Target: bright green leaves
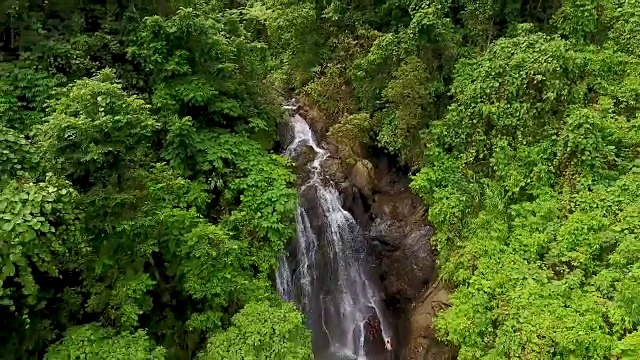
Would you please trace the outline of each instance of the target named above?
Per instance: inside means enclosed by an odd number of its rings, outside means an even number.
[[[143,273],[136,275],[121,275],[113,281],[113,284],[103,283],[98,283],[91,289],[92,295],[87,304],[87,311],[97,313],[104,313],[106,320],[115,323],[119,329],[130,330],[139,325],[138,317],[151,309],[152,303],[150,297],[145,293],[153,289],[155,282],[150,278],[149,274]]]
[[[454,100],[442,122],[437,123],[433,132],[439,136],[438,140],[443,142],[459,151],[468,146],[467,153],[470,161],[474,157],[486,159],[490,139],[500,139],[504,137],[511,139],[517,144],[529,145],[548,135],[548,131],[555,127],[565,104],[581,98],[581,88],[571,89],[577,80],[576,76],[581,70],[573,67],[567,44],[538,34],[522,38],[502,39],[495,42],[485,55],[476,59],[459,62],[456,68],[455,79],[451,89]]]
[[[600,26],[598,13],[603,14],[603,4],[606,1],[574,0],[563,2],[563,5],[553,17],[552,22],[558,29],[559,33],[564,36],[569,40],[579,43],[590,42],[597,40],[598,31]]]
[[[306,360],[312,358],[311,352],[307,345],[310,341],[310,331],[304,327],[304,319],[291,304],[280,302],[271,303],[263,301],[249,304],[232,318],[232,326],[223,332],[217,333],[210,339],[206,350],[199,355],[200,359],[212,360],[217,359],[241,360],[248,359],[279,359]]]
[[[640,331],[637,331],[627,336],[617,344],[614,354],[623,360],[631,360],[640,357]]]
[[[636,264],[624,277],[617,286],[617,291],[615,299],[615,306],[618,307],[621,312],[628,321],[631,329],[638,326],[640,323],[640,267]]]
[[[465,179],[462,167],[462,161],[455,156],[447,154],[434,148],[431,161],[433,165],[424,167],[410,185],[412,190],[420,196],[430,207],[430,219],[440,230],[437,234],[438,244],[446,245],[446,241],[456,239],[462,229],[462,223],[473,204],[478,198],[477,189],[472,188],[472,184]],[[438,245],[439,251],[445,251],[445,248]]]
[[[531,145],[517,145],[514,150],[507,140],[500,140],[496,142],[493,151],[493,156],[490,161],[492,170],[497,178],[498,177],[509,192],[509,196],[516,197],[523,191],[533,194],[537,196],[544,194],[557,183],[554,166],[554,147],[552,141],[547,140]]]
[[[0,82],[0,126],[4,127],[7,126],[14,126],[18,125],[21,119],[19,111],[19,103],[15,95],[10,87]]]
[[[248,264],[247,259],[247,244],[231,238],[220,227],[201,222],[182,237],[174,240],[179,247],[176,260],[181,264],[177,272],[184,275],[183,288],[196,300],[205,300],[212,305],[224,305],[245,288],[248,284],[250,277],[247,271]],[[167,225],[171,225],[171,220],[167,217],[172,216],[180,219],[181,214],[175,213],[160,214]],[[180,223],[172,225],[178,227]]]
[[[534,353],[537,359],[557,356],[564,358],[605,358],[616,349],[616,342],[638,326],[637,311],[637,274],[633,264],[638,260],[632,247],[638,243],[637,198],[639,181],[633,173],[623,176],[612,187],[598,186],[595,190],[584,189],[568,197],[554,191],[551,185],[546,192],[534,192],[536,199],[528,203],[514,194],[508,197],[498,191],[498,201],[494,201],[496,190],[486,186],[477,196],[486,199],[479,214],[467,213],[461,229],[442,221],[439,212],[446,208],[449,199],[439,194],[443,191],[453,196],[458,187],[442,186],[443,190],[432,187],[428,167],[411,184],[415,190],[433,194],[430,216],[441,229],[436,240],[441,252],[441,276],[460,286],[452,298],[453,306],[438,319],[437,325],[443,337],[456,344],[461,344],[460,358],[472,359],[488,354],[499,357],[511,357]],[[517,202],[504,211],[504,201]],[[458,239],[447,237],[454,229]],[[439,181],[448,183],[443,176]]]
[[[626,57],[593,48],[585,49],[546,35],[528,33],[518,37],[500,39],[491,44],[486,53],[458,62],[451,88],[452,102],[443,117],[431,122],[425,137],[429,140],[426,165],[414,179],[411,187],[430,204],[429,216],[437,230],[435,241],[439,251],[440,277],[458,286],[452,298],[453,305],[436,322],[442,337],[460,346],[460,359],[528,357],[539,359],[556,358],[604,358],[625,353],[633,355],[632,340],[622,340],[639,326],[637,315],[637,256],[633,255],[637,242],[637,169],[638,142],[636,118],[637,107],[635,63]]]
[[[275,267],[275,258],[270,254],[277,254],[293,234],[294,223],[292,215],[295,209],[296,195],[291,186],[295,178],[288,168],[288,161],[282,157],[265,153],[257,143],[241,136],[219,131],[197,131],[189,118],[178,119],[171,125],[163,155],[176,168],[186,172],[185,175],[201,179],[221,191],[221,199],[220,210],[229,215],[224,221],[225,226],[243,239],[252,240],[255,260],[262,272]]]
[[[76,208],[77,194],[68,183],[50,176],[42,183],[21,183],[14,181],[4,183],[0,198],[0,250],[2,265],[0,280],[3,297],[23,296],[31,302],[35,301],[38,284],[31,273],[36,270],[58,277],[58,271],[65,268],[65,259],[74,253],[80,253],[84,250],[81,240],[77,235],[79,214]],[[7,278],[15,280],[19,286],[14,282],[7,282]],[[5,298],[5,302],[12,303],[14,302]],[[13,290],[9,284],[15,284]]]
[[[61,342],[49,348],[45,359],[52,360],[86,359],[105,360],[160,360],[165,359],[165,350],[161,347],[156,347],[144,331],[140,330],[136,332],[119,334],[110,329],[101,327],[94,324],[89,324],[70,328]]]
[[[632,156],[624,143],[624,139],[627,135],[620,131],[618,122],[624,122],[624,119],[618,119],[609,115],[589,109],[571,109],[565,120],[565,125],[558,138],[558,164],[565,169],[574,169],[579,172],[582,182],[590,181],[590,177],[605,178],[610,174],[609,169],[616,169],[621,162],[630,160]]]
[[[614,20],[614,24],[609,32],[609,38],[616,49],[637,59],[640,58],[640,3],[636,0],[626,1],[620,4],[616,4],[617,6],[611,10],[611,16]]]
[[[27,140],[18,132],[0,125],[0,183],[20,176],[25,176],[29,171],[33,171],[37,164],[34,152]]]
[[[81,80],[68,87],[59,101],[52,104],[52,112],[47,123],[38,130],[40,143],[45,154],[54,161],[59,162],[62,172],[77,181],[103,182],[122,171],[128,166],[145,161],[149,150],[141,144],[148,141],[157,126],[155,121],[148,111],[150,107],[137,97],[127,95],[115,81],[112,71],[106,70],[99,73],[95,78]]]
[[[228,186],[223,193],[223,200],[240,199],[241,203],[236,207],[229,207],[233,209],[225,223],[232,229],[246,239],[250,239],[260,250],[263,246],[270,250],[269,254],[275,254],[284,249],[284,245],[294,234],[294,220],[292,216],[295,210],[296,202],[296,194],[291,186],[295,178],[287,167],[288,161],[281,156],[247,152],[242,155],[238,152],[237,165],[239,172],[236,178],[228,182]],[[255,258],[256,263],[263,272],[275,268],[275,258],[264,254],[256,253]]]
[[[559,222],[553,216],[556,211],[540,200],[535,208],[531,205],[530,211],[539,211],[522,218],[514,219],[516,224],[531,224],[524,228],[515,226],[516,235],[510,235],[505,222],[497,220],[505,213],[489,209],[478,215],[469,227],[469,235],[462,250],[447,258],[444,270],[458,272],[454,275],[465,284],[454,293],[452,300],[453,307],[442,314],[436,324],[444,338],[462,345],[460,359],[473,359],[488,354],[498,357],[512,357],[530,354],[540,359],[551,358],[556,354],[562,358],[606,357],[614,342],[607,329],[607,311],[597,294],[589,293],[581,289],[584,279],[581,272],[572,273],[561,279],[553,280],[555,268],[548,269],[540,260],[547,247],[562,244],[562,240],[553,241],[553,226]],[[531,243],[532,238],[545,234],[537,231],[546,231],[546,236],[536,243]],[[548,224],[544,218],[537,220],[537,216],[544,216],[553,222]],[[527,228],[534,230],[527,234]],[[529,245],[537,246],[530,250]],[[467,273],[466,279],[460,277]]]

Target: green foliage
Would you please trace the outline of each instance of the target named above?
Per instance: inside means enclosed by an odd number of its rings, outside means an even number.
[[[318,65],[322,41],[321,30],[318,26],[319,9],[311,1],[270,0],[263,2],[256,2],[252,7],[252,11],[260,19],[264,21],[269,34],[270,45],[279,56],[283,65],[276,74],[280,78],[280,82],[286,85],[294,85],[301,86],[308,82],[312,75],[311,69]]]
[[[614,48],[628,55],[635,57],[636,59],[640,57],[640,51],[637,46],[640,40],[638,33],[640,26],[640,20],[637,18],[640,13],[640,3],[637,1],[627,1],[622,4],[618,3],[614,3],[615,7],[610,8],[610,16],[613,18],[611,27],[608,32],[609,37]]]
[[[28,141],[18,132],[0,125],[0,185],[3,181],[13,179],[26,172],[35,170],[37,163],[35,160],[34,153]]]
[[[216,14],[190,9],[180,9],[170,19],[158,16],[146,18],[130,40],[126,55],[142,68],[147,79],[154,105],[163,110],[183,116],[190,116],[203,125],[225,127],[254,132],[271,129],[277,114],[267,101],[272,90],[263,86],[264,70],[267,59],[265,45],[251,40],[243,28],[241,20],[237,15],[224,13]]]
[[[20,0],[2,8],[3,39],[0,84],[0,256],[2,263],[0,298],[5,327],[0,334],[1,346],[21,358],[122,358],[154,358],[308,359],[310,336],[298,311],[276,299],[268,278],[293,231],[296,196],[289,161],[269,153],[280,114],[273,84],[298,91],[307,103],[315,103],[328,119],[329,136],[345,158],[363,157],[367,146],[376,145],[418,172],[410,186],[429,206],[429,219],[436,228],[439,277],[453,287],[452,306],[435,319],[439,337],[460,349],[459,358],[599,358],[632,359],[639,357],[640,236],[640,82],[639,1],[415,1],[411,0],[325,1],[256,0],[248,2],[148,1],[120,2],[48,2],[45,6]]]
[[[447,18],[442,7],[435,5],[421,7],[414,11],[411,22],[407,28],[395,33],[387,33],[377,39],[365,57],[359,59],[354,63],[352,73],[357,96],[362,106],[368,109],[376,109],[376,102],[381,100],[384,91],[393,77],[402,78],[409,71],[409,67],[422,66],[421,71],[432,72],[433,75],[428,74],[420,75],[431,79],[435,75],[442,76],[448,72],[457,56],[457,50],[460,40],[460,35],[456,33],[451,20]],[[398,70],[407,59],[411,57],[415,58],[406,63],[403,71]],[[392,96],[398,90],[391,89],[388,96]]]
[[[4,126],[27,133],[33,125],[42,123],[44,116],[44,107],[47,101],[53,98],[56,92],[56,87],[62,85],[64,77],[60,76],[55,76],[33,68],[34,64],[26,63],[16,64],[0,64],[2,75],[0,79],[0,126]]]
[[[286,1],[262,1],[270,43],[296,50],[313,42],[313,50],[304,53],[312,58],[278,48],[278,65],[299,75],[290,83],[328,118],[330,140],[337,144],[342,158],[365,157],[364,145],[377,145],[413,169],[421,169],[410,186],[429,206],[429,219],[434,226],[440,278],[453,287],[452,306],[436,319],[439,337],[460,349],[460,359],[518,358],[539,359],[634,358],[638,356],[638,250],[637,223],[640,148],[639,9],[637,1],[571,1],[560,2],[486,1],[342,1],[303,3],[307,15],[296,19],[295,30],[285,34],[285,25],[296,13]],[[306,27],[314,36],[304,37],[298,29]],[[351,52],[340,51],[339,44],[350,44]]]
[[[228,228],[240,236],[255,241],[253,249],[261,251],[263,246],[277,253],[282,250],[283,244],[293,236],[293,220],[292,215],[295,210],[296,192],[289,187],[295,178],[287,169],[288,162],[279,156],[265,154],[257,144],[243,137],[219,131],[215,132],[197,131],[189,117],[175,122],[170,129],[163,155],[173,167],[187,171],[187,175],[198,177],[220,190],[221,210],[230,215],[224,220]],[[256,260],[262,269],[274,268],[276,259],[256,254]],[[189,163],[195,161],[198,166],[189,170]]]
[[[56,280],[70,269],[76,266],[87,250],[81,232],[81,212],[77,210],[78,195],[68,182],[47,173],[46,179],[39,183],[27,178],[14,179],[0,182],[3,188],[0,194],[0,242],[2,269],[0,276],[0,299],[3,315],[7,319],[2,339],[7,342],[6,351],[18,353],[25,352],[38,345],[42,346],[42,339],[52,335],[52,323],[59,321],[59,315],[64,323],[65,310],[54,307],[63,306],[67,299],[57,299],[59,289],[55,288]]]
[[[635,332],[626,337],[618,343],[615,353],[615,355],[624,360],[628,360],[636,358],[640,355],[640,351],[637,350],[640,348],[640,332]]]
[[[375,133],[376,126],[374,126],[374,122],[367,113],[357,113],[349,116],[341,120],[330,128],[328,135],[332,142],[337,143],[340,157],[348,159],[355,159],[363,156],[362,148],[373,143],[373,137]]]
[[[276,260],[293,235],[296,194],[288,161],[267,151],[276,135],[275,124],[281,113],[267,74],[268,49],[249,32],[255,16],[217,4],[193,3],[75,3],[71,6],[53,1],[43,9],[24,2],[17,3],[4,32],[18,46],[8,45],[16,56],[3,63],[0,81],[0,238],[0,308],[5,326],[0,333],[0,346],[15,358],[84,359],[136,359],[191,358],[206,347],[206,339],[235,330],[242,322],[263,322],[277,310],[284,330],[291,326],[291,334],[278,339],[278,347],[309,359],[310,341],[301,313],[277,299],[268,276],[275,270]],[[255,339],[271,342],[270,334],[260,333]],[[261,350],[242,342],[247,352]],[[268,307],[258,311],[250,303]]]
[[[227,359],[231,360],[258,359],[308,359],[312,356],[309,348],[304,345],[310,342],[310,331],[304,327],[304,318],[294,310],[293,305],[281,303],[276,305],[266,302],[250,303],[232,319],[232,326],[224,332],[213,335],[205,351],[199,355],[199,359]]]
[[[439,79],[434,79],[426,65],[420,60],[414,57],[410,57],[402,64],[394,74],[393,78],[383,92],[383,96],[387,104],[387,108],[381,113],[377,115],[383,119],[378,138],[380,145],[392,152],[401,156],[406,163],[418,163],[424,150],[421,145],[420,130],[428,125],[431,120],[437,118],[439,111],[437,101],[439,96],[443,94],[445,88]],[[417,161],[414,157],[418,157]]]
[[[620,250],[629,245],[623,238],[635,243],[637,228],[630,219],[637,210],[638,185],[636,115],[627,111],[616,111],[620,84],[631,84],[635,75],[625,71],[634,62],[592,49],[573,48],[566,42],[537,34],[495,41],[485,54],[458,64],[451,90],[453,101],[444,117],[432,123],[427,136],[433,142],[428,153],[428,163],[413,181],[412,188],[430,204],[430,218],[439,230],[436,241],[440,256],[440,276],[458,287],[452,298],[453,306],[439,317],[436,324],[441,337],[460,346],[460,359],[471,359],[485,356],[551,358],[602,358],[621,354],[616,344],[636,328],[633,269],[638,260],[626,257],[622,266],[618,265]]]
[[[104,328],[94,324],[71,327],[66,333],[61,343],[51,346],[45,358],[49,360],[78,359],[95,359],[114,360],[118,359],[153,360],[165,359],[165,350],[161,347],[155,347],[143,330],[132,333],[116,334],[112,329]]]
[[[30,182],[20,183],[15,181],[5,182],[0,197],[0,209],[2,216],[0,223],[2,234],[3,271],[0,280],[3,285],[2,295],[10,295],[15,291],[6,286],[7,279],[11,278],[21,284],[21,293],[26,296],[29,302],[35,301],[37,286],[32,275],[32,267],[54,276],[58,274],[59,267],[63,266],[62,262],[67,252],[74,245],[74,228],[77,224],[77,213],[74,208],[74,203],[77,199],[77,195],[67,182],[49,176],[45,182],[35,184]],[[4,300],[5,304],[12,304],[12,300]]]
[[[353,96],[346,72],[344,67],[333,65],[327,68],[322,76],[306,85],[304,88],[304,94],[313,100],[313,104],[319,104],[319,110],[332,118],[339,118],[354,111],[356,107],[353,100]]]
[[[44,153],[54,161],[60,161],[63,174],[75,180],[90,177],[92,181],[98,182],[118,173],[129,164],[135,164],[145,157],[147,149],[141,148],[140,144],[149,140],[156,124],[149,112],[149,107],[140,99],[134,96],[128,96],[114,80],[114,72],[105,69],[94,78],[81,80],[68,87],[61,95],[61,99],[53,103],[48,121],[38,132],[42,136],[38,139]]]

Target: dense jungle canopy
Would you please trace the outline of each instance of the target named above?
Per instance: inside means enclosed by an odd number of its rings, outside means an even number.
[[[280,254],[295,233],[296,191],[289,161],[275,154],[276,125],[282,118],[278,90],[292,91],[314,105],[333,122],[329,135],[344,145],[358,143],[397,158],[413,178],[412,189],[429,206],[429,221],[435,226],[439,277],[453,289],[451,306],[435,319],[439,339],[459,349],[459,359],[639,359],[640,350],[640,0],[477,0],[233,0],[106,0],[2,0],[0,15],[0,263],[0,357],[11,359],[310,359],[310,334],[295,307],[278,299],[270,279]]]

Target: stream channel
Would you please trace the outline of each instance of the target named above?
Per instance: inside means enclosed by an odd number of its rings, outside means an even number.
[[[323,175],[323,163],[331,154],[318,143],[306,120],[294,112],[295,106],[289,106],[289,139],[285,139],[285,155],[294,160],[305,152],[313,152],[312,161],[305,166],[305,181],[300,187],[296,214],[297,236],[289,252],[281,257],[276,275],[276,286],[282,298],[295,304],[306,315],[308,326],[312,330],[313,348],[316,360],[351,359],[366,360],[391,359],[391,354],[384,345],[392,339],[393,324],[382,300],[381,286],[373,270],[361,230],[353,216],[342,207],[341,197],[335,185]]]

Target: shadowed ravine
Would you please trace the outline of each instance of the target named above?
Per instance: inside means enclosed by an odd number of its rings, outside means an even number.
[[[309,153],[313,153],[312,161],[307,165],[304,184],[300,187],[297,214],[297,238],[292,251],[281,258],[276,277],[278,290],[283,298],[296,303],[305,314],[313,334],[313,348],[317,359],[387,359],[391,355],[385,348],[385,340],[392,338],[392,326],[383,302],[379,284],[371,269],[364,240],[359,226],[350,213],[343,209],[340,196],[334,185],[323,176],[323,161],[329,156],[329,152],[318,145],[306,121],[297,114],[291,117],[289,123],[291,130],[284,155],[294,159]]]

